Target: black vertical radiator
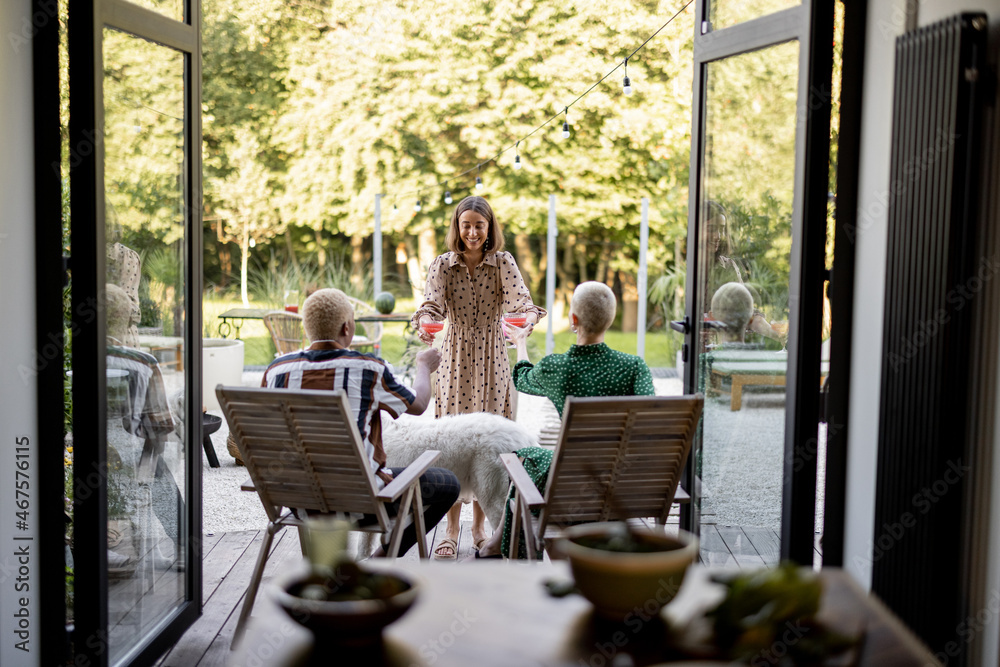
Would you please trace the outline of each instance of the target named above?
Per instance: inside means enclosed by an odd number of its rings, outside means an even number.
[[[985,77],[987,22],[983,14],[962,14],[898,37],[896,48],[890,187],[878,203],[888,209],[888,228],[875,521],[872,543],[872,588],[936,653],[952,642],[965,647],[959,632],[966,606],[964,540],[966,483],[971,481],[967,428],[970,364],[972,302],[985,281],[1000,270],[1000,257],[981,257],[975,245],[981,91]],[[963,664],[965,657],[958,652],[948,664]]]

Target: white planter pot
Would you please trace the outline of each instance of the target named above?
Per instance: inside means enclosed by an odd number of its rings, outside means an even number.
[[[202,370],[203,380],[203,402],[206,410],[216,410],[221,409],[215,393],[215,387],[219,384],[230,386],[241,386],[244,362],[244,343],[240,340],[215,338],[203,338],[203,366]]]

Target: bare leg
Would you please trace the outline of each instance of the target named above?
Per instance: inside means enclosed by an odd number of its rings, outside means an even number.
[[[472,531],[473,543],[478,545],[487,538],[485,527],[485,514],[478,501],[479,500],[473,500],[473,516]]]

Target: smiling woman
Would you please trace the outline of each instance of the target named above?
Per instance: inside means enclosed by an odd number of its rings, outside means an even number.
[[[504,235],[489,203],[482,197],[470,196],[460,202],[453,213],[446,241],[450,251],[438,256],[429,268],[424,301],[413,315],[412,323],[423,343],[432,344],[436,337],[423,324],[448,320],[435,390],[435,416],[487,412],[513,418],[513,393],[510,367],[500,322],[505,312],[523,314],[529,327],[546,314],[545,310],[534,305],[512,255],[504,251]],[[434,552],[438,558],[455,558],[458,537],[460,504],[449,515],[447,535]],[[485,541],[484,515],[477,503],[474,507],[472,533],[476,546]]]

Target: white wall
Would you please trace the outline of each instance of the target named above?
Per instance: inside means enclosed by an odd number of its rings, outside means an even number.
[[[875,0],[869,4],[865,60],[856,242],[854,313],[848,445],[847,493],[845,549],[844,565],[863,586],[870,588],[871,582],[880,391],[879,372],[881,361],[890,158],[891,123],[895,38],[905,30],[907,0]]]
[[[37,538],[37,482],[33,473],[29,479],[28,530],[16,528],[15,482],[25,480],[16,478],[17,439],[27,437],[30,453],[29,471],[37,470],[37,459],[34,455],[37,440],[36,381],[31,369],[35,368],[34,214],[31,21],[31,0],[3,0],[0,4],[0,99],[0,207],[0,323],[0,339],[3,343],[3,353],[0,357],[0,519],[0,665],[37,665],[39,646],[37,585],[41,564],[35,540],[14,538]],[[28,609],[29,652],[20,651],[15,644],[21,640],[15,636],[20,620],[14,616],[22,607],[22,601]],[[29,550],[26,564],[13,554],[21,547]],[[26,565],[31,574],[22,578],[21,565]]]

